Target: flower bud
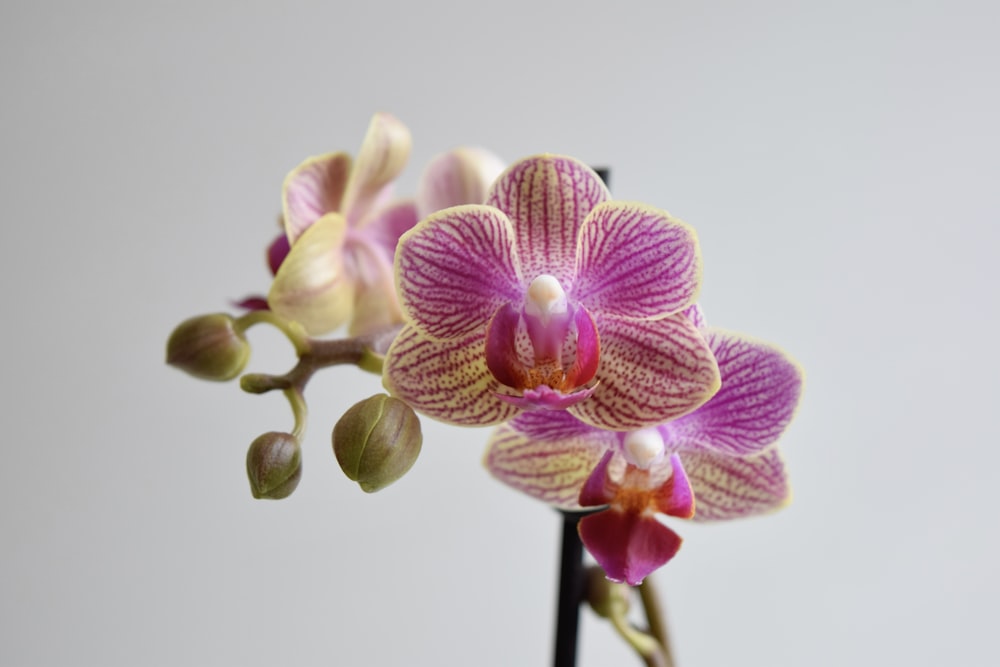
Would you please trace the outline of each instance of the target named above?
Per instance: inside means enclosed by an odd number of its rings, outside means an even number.
[[[280,499],[289,496],[298,485],[301,475],[301,454],[299,442],[292,434],[281,432],[268,432],[255,439],[248,450],[247,457],[247,471],[252,494],[255,498]]]
[[[600,567],[592,566],[586,572],[585,598],[594,612],[603,618],[624,617],[628,612],[630,605],[630,588],[625,584],[613,582],[607,579],[606,575]]]
[[[422,438],[419,419],[412,409],[404,402],[384,394],[378,394],[355,404],[340,418],[333,431],[333,449],[339,464],[348,478],[359,483],[363,491],[370,493],[380,490],[402,477],[412,467],[421,450]]]
[[[198,378],[217,381],[231,380],[240,374],[246,365],[250,355],[250,347],[242,333],[235,330],[233,318],[227,314],[219,313],[190,318],[176,327],[170,336],[167,345],[167,363]]]

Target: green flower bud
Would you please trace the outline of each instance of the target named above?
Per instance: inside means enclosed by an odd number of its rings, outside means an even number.
[[[301,454],[299,442],[292,434],[281,432],[268,432],[255,439],[247,452],[247,473],[254,498],[279,499],[289,496],[298,485],[301,475]]]
[[[380,490],[402,477],[415,463],[422,445],[422,437],[419,419],[412,409],[404,402],[384,394],[378,394],[355,404],[340,418],[333,431],[333,449],[340,466],[348,478],[359,483],[363,491],[370,493]]]
[[[250,347],[243,335],[234,328],[235,319],[226,314],[219,313],[190,318],[176,327],[170,336],[167,345],[167,363],[198,378],[217,381],[231,380],[240,374],[246,365],[250,355]]]
[[[600,567],[589,567],[586,573],[585,597],[588,603],[595,613],[602,618],[623,617],[627,614],[630,606],[630,587],[625,584],[613,582],[607,579],[606,575]]]

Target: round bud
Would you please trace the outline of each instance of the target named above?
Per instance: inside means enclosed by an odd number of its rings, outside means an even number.
[[[625,584],[613,582],[608,580],[603,570],[597,566],[591,566],[586,571],[585,597],[592,610],[603,618],[624,617],[628,612],[630,605],[630,588]]]
[[[292,434],[281,432],[268,432],[255,439],[248,450],[247,457],[247,474],[249,479],[252,495],[259,499],[280,499],[289,496],[298,485],[301,475],[301,454],[299,442]]]
[[[384,394],[378,394],[355,404],[340,418],[333,431],[333,449],[339,464],[348,478],[359,483],[363,491],[370,493],[380,490],[402,477],[415,463],[422,445],[422,437],[419,419],[412,409],[404,402]]]
[[[226,314],[219,313],[190,318],[176,327],[170,336],[167,345],[167,363],[198,378],[217,381],[231,380],[240,374],[246,365],[250,355],[250,347],[243,335],[234,328],[234,319]]]

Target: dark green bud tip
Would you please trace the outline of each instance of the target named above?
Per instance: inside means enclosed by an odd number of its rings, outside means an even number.
[[[384,394],[378,394],[355,404],[340,418],[333,431],[333,449],[340,466],[348,478],[359,483],[363,491],[370,493],[380,490],[402,477],[412,467],[421,451],[422,438],[419,419],[412,409],[404,402]]]
[[[301,475],[301,454],[299,442],[292,434],[281,432],[268,432],[255,439],[248,450],[247,457],[247,469],[252,495],[259,499],[280,499],[289,496],[298,485]]]
[[[217,381],[226,381],[237,377],[245,367],[250,355],[250,347],[243,335],[234,328],[234,319],[226,314],[219,313],[190,318],[177,326],[170,336],[167,345],[167,363],[198,378]]]
[[[630,605],[630,598],[631,588],[625,584],[613,582],[607,579],[605,572],[600,567],[592,566],[586,571],[585,597],[588,603],[595,613],[603,618],[624,617],[628,612]]]

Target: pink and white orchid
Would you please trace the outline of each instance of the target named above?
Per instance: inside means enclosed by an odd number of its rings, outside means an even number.
[[[409,129],[391,115],[383,113],[374,115],[356,159],[341,151],[308,159],[287,175],[283,189],[283,222],[288,251],[284,251],[280,238],[269,250],[269,262],[276,274],[266,304],[279,315],[299,322],[311,334],[327,333],[347,323],[352,336],[403,322],[392,277],[393,255],[399,238],[423,216],[443,207],[484,201],[486,188],[504,167],[497,157],[482,149],[458,149],[435,158],[424,173],[417,200],[390,201],[394,181],[408,161],[411,145]]]
[[[659,514],[704,521],[729,519],[765,513],[783,506],[791,496],[782,458],[774,444],[793,417],[800,396],[802,376],[799,366],[776,348],[739,335],[708,328],[704,333],[719,363],[723,386],[711,400],[690,414],[656,427],[620,432],[597,429],[566,414],[525,413],[499,428],[490,440],[484,463],[498,480],[533,497],[568,511],[604,505],[605,509],[581,518],[579,525],[580,538],[610,579],[635,585],[674,556],[681,544],[680,536],[656,519]]]
[[[604,183],[589,167],[572,158],[544,154],[516,162],[492,185],[486,206],[458,206],[429,216],[401,238],[396,257],[396,285],[407,324],[388,352],[383,380],[390,392],[429,416],[454,424],[487,425],[502,422],[527,409],[567,409],[586,423],[609,429],[643,428],[686,414],[708,400],[719,387],[718,367],[703,337],[682,311],[694,301],[700,285],[701,258],[694,230],[665,212],[640,204],[611,201]]]

